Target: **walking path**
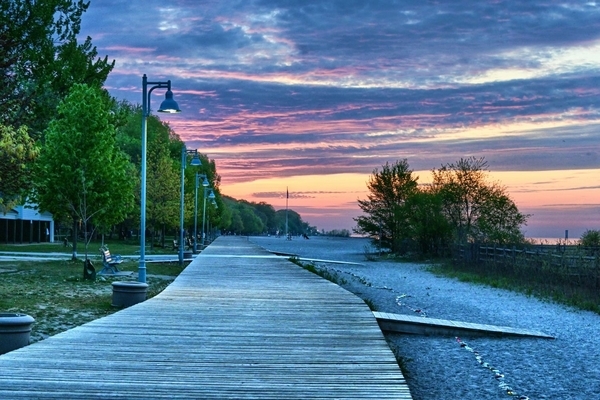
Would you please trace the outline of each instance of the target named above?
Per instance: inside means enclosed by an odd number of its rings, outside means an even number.
[[[359,399],[411,399],[410,394],[395,359],[371,311],[358,297],[282,258],[262,257],[269,253],[241,237],[220,237],[191,263],[166,290],[152,299],[44,340],[0,356],[0,398],[73,399],[108,398],[178,399],[245,398],[276,399],[316,398]]]

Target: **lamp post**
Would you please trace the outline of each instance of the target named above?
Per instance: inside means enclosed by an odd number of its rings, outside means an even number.
[[[195,255],[197,252],[197,215],[198,199],[198,195],[199,179],[203,177],[202,186],[205,188],[209,186],[209,182],[207,178],[206,174],[200,174],[196,171],[195,190],[194,223],[194,232],[193,251]]]
[[[204,194],[203,215],[202,236],[202,244],[204,247],[205,243],[205,224],[206,208],[207,190],[210,190],[210,195],[209,193],[208,198],[214,201],[215,197],[213,190],[208,188],[209,187],[205,187],[204,190]]]
[[[141,186],[140,207],[141,211],[140,222],[140,255],[138,273],[138,282],[146,283],[146,263],[145,259],[146,223],[146,169],[147,125],[147,119],[150,114],[150,99],[152,91],[158,88],[163,88],[167,89],[164,100],[157,112],[174,113],[180,113],[179,105],[174,101],[171,89],[171,81],[148,82],[146,74],[142,78],[142,130],[141,161]]]
[[[185,169],[187,162],[187,155],[190,154],[194,155],[189,165],[196,166],[202,165],[197,151],[198,150],[187,150],[184,144],[182,148],[181,169],[181,188],[180,211],[180,226],[179,255],[179,265],[183,267],[184,255],[184,199]]]
[[[214,239],[214,234],[215,230],[214,225],[208,230],[211,232],[210,238],[211,236],[211,239]],[[211,199],[211,203],[215,208],[216,209],[218,208],[214,195]],[[210,220],[209,221],[210,223]]]

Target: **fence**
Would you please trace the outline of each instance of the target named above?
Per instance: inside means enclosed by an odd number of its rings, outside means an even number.
[[[453,256],[455,264],[474,272],[501,277],[514,278],[518,281],[553,290],[560,289],[562,294],[571,297],[576,296],[598,302],[600,298],[600,253],[599,248],[585,248],[578,246],[560,244],[556,245],[531,245],[521,248],[513,247],[509,248],[483,244],[473,243],[456,247]]]

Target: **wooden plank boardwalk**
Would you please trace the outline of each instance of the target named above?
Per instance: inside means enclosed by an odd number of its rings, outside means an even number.
[[[273,258],[268,252],[240,237],[221,237],[199,255],[166,290],[152,299],[44,340],[0,356],[0,399],[80,399],[103,398],[143,399],[410,399],[411,395],[394,357],[371,311],[358,297],[282,258]]]

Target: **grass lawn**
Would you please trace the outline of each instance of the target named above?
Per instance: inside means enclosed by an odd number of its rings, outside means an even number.
[[[108,246],[112,253],[116,254],[131,255],[139,254],[140,245],[139,240],[132,239],[125,241],[112,239],[112,240],[107,239],[103,242],[99,241],[92,241],[88,246],[88,255],[92,258],[100,256],[99,249],[103,244]],[[72,246],[65,247],[62,242],[56,242],[54,243],[36,243],[14,244],[0,244],[0,252],[49,252],[72,253]],[[146,254],[173,254],[177,253],[172,248],[172,240],[167,240],[164,248],[159,245],[151,245],[149,242],[146,246]],[[85,254],[85,246],[82,240],[77,243],[77,252],[79,257],[83,258]]]
[[[78,243],[78,261],[72,261],[68,255],[64,260],[41,261],[0,261],[0,313],[21,313],[31,315],[35,320],[31,334],[31,343],[115,312],[119,309],[112,306],[112,281],[136,281],[138,261],[126,261],[119,265],[119,270],[135,272],[130,276],[121,276],[115,277],[99,276],[93,281],[83,279],[83,262],[85,251],[82,243]],[[147,263],[148,298],[160,293],[183,269],[176,263]],[[0,251],[45,253],[52,252],[72,253],[72,248],[66,248],[61,244],[44,243],[25,245],[0,245]],[[112,254],[134,255],[139,253],[139,243],[108,243]],[[102,267],[99,250],[101,243],[91,243],[88,248],[88,254],[94,264],[96,271],[100,271]],[[162,249],[157,248],[153,251],[146,251],[150,254],[176,254],[170,248]]]

